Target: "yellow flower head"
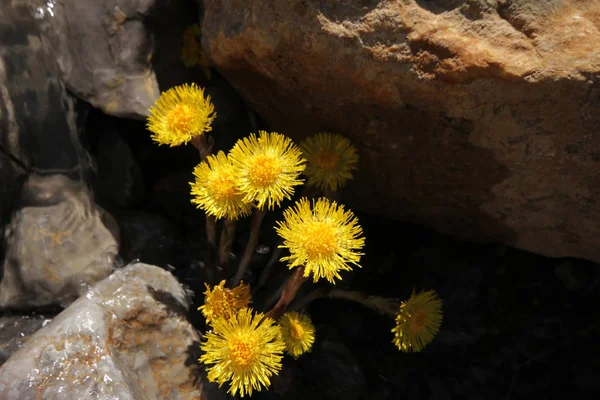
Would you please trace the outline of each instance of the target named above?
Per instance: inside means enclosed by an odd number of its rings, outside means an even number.
[[[205,335],[206,341],[200,345],[204,352],[199,361],[208,365],[208,379],[212,382],[217,382],[220,386],[224,383],[230,381],[229,391],[234,397],[238,391],[242,398],[246,394],[251,396],[254,389],[260,391],[262,387],[268,388],[270,384],[270,377],[281,370],[281,362],[285,345],[282,339],[280,329],[271,318],[266,317],[261,313],[252,314],[251,310],[246,308],[239,311],[231,319],[219,318],[213,322],[214,332],[210,332]]]
[[[224,217],[233,220],[249,215],[251,211],[251,204],[243,201],[243,195],[237,187],[234,172],[234,167],[228,159],[224,152],[220,151],[216,156],[212,155],[195,167],[193,173],[196,179],[191,185],[192,203],[197,205],[197,207],[203,209],[208,215],[212,215],[219,219]]]
[[[257,201],[257,208],[262,209],[266,204],[270,210],[285,198],[290,198],[294,191],[294,187],[303,183],[299,176],[305,168],[304,160],[301,156],[301,151],[290,139],[279,133],[268,133],[260,130],[258,138],[253,134],[246,138],[240,139],[230,151],[229,158],[236,168],[238,185],[241,191],[245,194],[244,201],[250,202]]]
[[[304,156],[307,160],[307,166],[304,172],[308,179],[307,184],[311,186],[316,186],[322,190],[329,189],[335,192],[344,185],[347,180],[352,178],[352,171],[357,168],[358,160],[358,154],[356,149],[346,137],[329,133],[319,133],[314,136],[307,139],[300,144],[300,147]]]
[[[174,87],[161,94],[161,95],[150,109],[146,127],[153,133],[152,138],[156,143],[168,145],[172,147],[187,143],[193,138],[211,130],[211,124],[216,116],[213,105],[210,100],[210,96],[204,97],[204,90],[192,83],[191,85],[186,84]]]
[[[286,352],[296,359],[305,352],[309,352],[311,349],[315,339],[315,329],[309,316],[295,312],[286,312],[279,320],[282,335],[286,348]]]
[[[251,296],[249,286],[243,283],[232,289],[225,288],[226,281],[222,280],[218,285],[214,286],[211,291],[210,286],[206,285],[204,305],[198,308],[203,314],[208,324],[219,318],[227,319],[235,314],[241,309],[247,307],[251,302]]]
[[[181,56],[181,60],[184,65],[189,68],[191,67],[198,66],[202,68],[203,72],[207,79],[210,79],[211,75],[210,62],[207,55],[203,50],[200,44],[200,39],[202,32],[199,24],[192,24],[183,32],[183,43]]]
[[[321,198],[314,202],[312,209],[308,199],[302,198],[294,206],[284,210],[284,221],[277,223],[276,231],[284,240],[283,245],[278,247],[290,249],[290,256],[281,258],[281,262],[288,260],[290,268],[301,265],[305,266],[305,276],[312,274],[314,282],[321,278],[326,278],[330,283],[335,283],[334,278],[341,279],[339,271],[353,269],[347,264],[353,264],[360,267],[358,263],[362,254],[358,252],[364,245],[364,239],[358,220],[350,210],[345,210],[343,205],[338,205],[325,198]]]
[[[392,331],[394,335],[393,343],[397,346],[399,350],[406,352],[420,352],[427,344],[431,342],[439,330],[441,325],[443,315],[442,310],[442,302],[433,289],[428,291],[423,291],[416,295],[414,292],[408,300],[401,303],[399,312],[396,317],[396,326]]]

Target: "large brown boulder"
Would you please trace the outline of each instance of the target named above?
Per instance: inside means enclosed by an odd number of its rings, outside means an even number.
[[[405,0],[395,1],[281,0],[269,2],[254,0],[204,0],[203,45],[214,64],[273,128],[299,139],[323,129],[347,135],[360,148],[361,169],[344,194],[347,205],[431,226],[444,233],[471,240],[498,241],[551,256],[575,256],[600,261],[600,175],[600,2],[592,0]]]

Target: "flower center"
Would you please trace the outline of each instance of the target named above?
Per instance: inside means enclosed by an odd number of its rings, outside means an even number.
[[[251,179],[253,184],[259,187],[266,187],[272,185],[278,177],[281,171],[276,159],[272,156],[268,155],[261,155],[256,157],[253,164],[249,178]]]
[[[230,200],[236,197],[238,193],[237,192],[233,179],[229,176],[221,176],[216,178],[214,182],[213,181],[214,198],[218,201]]]
[[[166,117],[167,125],[168,129],[173,132],[180,133],[189,133],[192,123],[194,119],[194,113],[192,109],[193,108],[186,104],[177,104],[174,108],[169,111]]]
[[[416,312],[415,312],[410,321],[410,327],[413,332],[417,331],[422,329],[425,324],[426,320],[426,315],[424,311],[418,311]]]
[[[315,221],[306,227],[304,234],[305,238],[304,248],[309,259],[327,257],[334,253],[337,245],[337,237],[335,228],[323,221]]]
[[[235,365],[239,367],[246,367],[252,364],[254,359],[255,351],[255,344],[253,338],[245,337],[238,337],[231,345],[230,349],[231,353],[232,360]]]
[[[321,169],[329,171],[335,168],[338,162],[339,157],[335,154],[328,151],[321,151],[316,155],[314,163]]]
[[[304,330],[301,324],[293,322],[290,326],[290,334],[293,339],[297,340],[301,340],[304,334]]]
[[[221,317],[227,317],[231,315],[234,310],[232,294],[225,290],[220,290],[214,292],[210,301],[212,307],[214,318]]]

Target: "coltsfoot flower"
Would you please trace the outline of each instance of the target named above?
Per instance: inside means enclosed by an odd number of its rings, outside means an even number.
[[[290,269],[294,267],[304,265],[305,269],[304,276],[312,275],[314,282],[321,278],[326,278],[330,283],[335,283],[334,278],[341,279],[339,272],[343,270],[352,270],[350,264],[360,267],[359,262],[362,255],[359,250],[363,248],[365,239],[362,235],[362,230],[355,215],[349,210],[345,210],[343,205],[339,205],[324,198],[319,199],[311,205],[307,198],[302,198],[293,206],[284,211],[284,222],[277,222],[276,232],[284,239],[283,245],[278,247],[290,249],[290,256],[284,257],[280,261],[288,261]]]
[[[248,137],[239,140],[230,151],[229,158],[236,169],[238,185],[241,191],[245,194],[244,201],[257,203],[257,208],[262,209],[266,205],[270,210],[281,203],[285,198],[289,199],[294,192],[294,187],[303,183],[299,177],[305,167],[304,160],[301,155],[301,151],[290,139],[279,133],[268,133],[264,131],[259,131],[259,136],[252,134]]]
[[[253,390],[260,391],[262,387],[268,388],[270,384],[270,377],[281,370],[281,362],[285,345],[282,338],[280,328],[276,325],[274,320],[261,313],[252,314],[250,309],[246,308],[239,311],[230,319],[220,318],[216,319],[213,324],[214,331],[207,333],[201,347],[204,352],[199,361],[207,365],[209,382],[217,382],[220,386],[226,382],[230,382],[229,392],[234,396],[239,392],[241,398],[246,394],[251,396]]]
[[[194,137],[199,136],[212,130],[211,125],[216,116],[209,96],[204,97],[204,90],[193,83],[173,87],[162,94],[150,109],[146,127],[153,133],[152,139],[160,145],[168,145],[172,147],[187,143]]]
[[[207,285],[206,286],[204,305],[198,308],[203,314],[208,324],[219,318],[228,319],[237,313],[240,309],[248,307],[251,302],[251,295],[249,285],[242,283],[233,289],[225,288],[226,281],[222,280],[219,284],[214,286],[212,289]]]
[[[311,186],[316,186],[322,190],[329,189],[335,192],[343,186],[347,180],[352,179],[352,171],[357,168],[358,160],[358,154],[356,149],[347,138],[340,135],[328,133],[319,133],[314,136],[308,138],[300,144],[303,155],[307,160],[307,166],[304,172],[307,177],[307,184]]]
[[[395,320],[396,326],[392,331],[394,335],[393,343],[403,352],[418,352],[431,342],[440,329],[443,316],[442,309],[442,302],[433,289],[428,291],[423,291],[418,294],[413,293],[409,299],[401,303],[400,308]]]
[[[217,155],[212,155],[195,167],[193,173],[195,177],[195,182],[191,182],[191,193],[193,197],[191,201],[208,214],[214,216],[218,219],[226,217],[232,221],[250,214],[252,208],[251,204],[243,201],[244,196],[237,187],[235,177],[234,168],[224,152],[220,151]]]
[[[315,329],[309,316],[307,315],[296,312],[286,312],[279,320],[282,336],[285,343],[285,347],[286,352],[296,359],[302,354],[310,351],[313,345],[315,338]]]

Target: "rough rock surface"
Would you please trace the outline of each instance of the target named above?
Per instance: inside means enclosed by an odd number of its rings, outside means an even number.
[[[70,0],[49,1],[45,0],[19,0],[30,6],[56,53],[64,83],[74,94],[110,115],[138,118],[144,117],[147,111],[159,94],[158,86],[151,64],[153,46],[151,33],[145,28],[145,20],[156,5],[165,4],[164,0],[94,0],[90,1]]]
[[[13,308],[59,304],[66,305],[88,290],[88,286],[100,281],[111,273],[115,257],[118,253],[119,239],[118,226],[111,216],[93,203],[85,182],[72,180],[62,175],[41,176],[31,175],[24,185],[21,193],[20,208],[7,228],[8,235],[3,275],[0,285],[0,308]]]
[[[87,155],[81,145],[76,124],[75,102],[66,92],[60,77],[59,65],[51,46],[43,37],[30,9],[11,1],[0,2],[0,150],[18,162],[19,166],[29,171],[45,173],[59,172],[79,174],[88,168]]]
[[[212,62],[273,128],[299,139],[323,129],[338,132],[353,140],[361,152],[361,169],[345,193],[348,205],[435,227],[439,231],[464,239],[502,242],[550,256],[577,256],[600,262],[600,211],[595,205],[600,199],[600,135],[600,48],[600,4],[593,0],[495,0],[404,0],[398,1],[376,0],[295,0],[270,2],[231,0],[204,0],[203,45]]]
[[[195,383],[194,376],[195,361],[186,366],[190,350],[198,345],[198,335],[184,317],[188,304],[183,288],[171,274],[157,267],[145,264],[134,264],[116,272],[98,284],[29,339],[26,346],[13,355],[0,369],[0,399],[117,399],[175,399],[179,400],[200,398],[200,392]]]

